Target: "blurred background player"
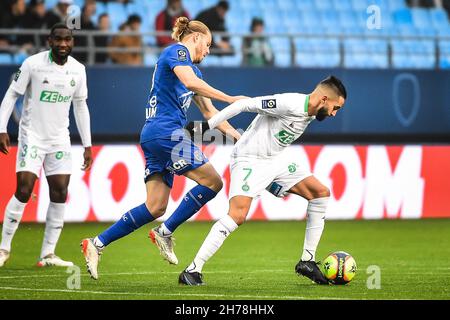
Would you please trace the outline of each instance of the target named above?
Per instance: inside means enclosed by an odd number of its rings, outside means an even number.
[[[177,19],[184,16],[190,19],[190,15],[183,6],[181,0],[167,0],[167,6],[156,16],[155,23],[155,31],[161,32],[164,31],[171,31],[173,28]],[[167,35],[160,35],[156,37],[157,46],[161,47],[165,47],[169,45],[175,43],[171,36]]]
[[[264,21],[259,18],[253,18],[251,24],[250,31],[252,36],[245,37],[243,40],[243,64],[245,65],[257,67],[268,66],[273,66],[274,60],[274,55],[271,47],[267,38],[264,34]]]
[[[65,22],[67,18],[69,13],[68,10],[71,5],[73,5],[73,0],[59,0],[56,4],[51,10],[47,11],[45,18],[46,24],[49,28],[58,23],[63,23]]]
[[[232,153],[229,209],[229,213],[214,224],[192,263],[179,275],[179,282],[188,285],[202,285],[202,267],[217,251],[229,235],[240,225],[244,223],[253,199],[266,189],[277,197],[283,197],[291,193],[298,195],[308,200],[306,231],[302,256],[295,268],[296,273],[307,277],[319,284],[327,284],[328,282],[319,269],[315,261],[315,254],[324,226],[325,215],[330,193],[329,189],[316,179],[309,171],[305,170],[282,151],[302,135],[309,123],[315,119],[321,121],[328,117],[334,117],[343,106],[347,95],[345,88],[339,79],[332,76],[320,82],[311,94],[287,93],[242,100],[235,103],[222,110],[208,121],[207,127],[214,128],[222,122],[242,112],[254,112],[259,114],[253,121],[237,143]]]
[[[215,6],[206,9],[200,12],[195,19],[200,21],[204,23],[212,32],[227,32],[226,25],[225,21],[226,15],[230,8],[229,1],[221,0]],[[220,55],[233,54],[234,52],[232,47],[230,43],[230,38],[226,36],[219,36],[218,40],[213,38],[211,47],[213,55]]]
[[[185,176],[199,184],[188,192],[179,206],[165,222],[150,232],[151,239],[158,247],[162,256],[171,264],[177,264],[178,260],[173,250],[172,234],[179,225],[188,219],[210,200],[214,198],[221,189],[223,184],[219,175],[200,150],[185,134],[184,128],[187,122],[186,113],[193,98],[205,118],[210,119],[217,111],[210,99],[231,103],[244,97],[238,96],[230,96],[212,87],[202,80],[202,74],[194,64],[198,64],[208,55],[211,42],[211,33],[205,25],[198,21],[190,21],[185,17],[179,17],[176,22],[172,36],[178,43],[167,47],[158,59],[152,79],[152,86],[147,107],[147,120],[141,132],[140,144],[146,159],[145,181],[147,192],[146,202],[124,214],[116,223],[95,238],[82,240],[82,250],[86,260],[88,271],[94,279],[98,279],[98,264],[99,256],[105,246],[161,216],[165,213],[175,174]],[[218,129],[236,139],[240,137],[239,133],[226,122],[218,126]]]
[[[120,32],[111,39],[110,47],[119,48],[123,49],[127,48],[137,50],[132,52],[110,52],[110,56],[112,61],[117,64],[138,65],[142,65],[143,58],[140,50],[143,47],[142,38],[140,35],[124,35],[120,33],[127,32],[138,32],[141,26],[142,21],[139,15],[134,14],[129,16],[126,22],[120,26]]]
[[[69,110],[73,101],[75,119],[85,149],[83,169],[88,170],[92,165],[90,118],[86,101],[87,91],[85,67],[70,56],[73,46],[72,31],[63,24],[56,24],[51,30],[48,40],[50,49],[27,58],[21,66],[4,97],[0,109],[0,151],[8,155],[10,143],[7,131],[7,124],[19,95],[24,95],[23,111],[19,126],[18,146],[16,166],[17,189],[6,207],[0,246],[0,266],[3,266],[10,256],[11,242],[21,220],[26,204],[30,198],[35,182],[43,167],[49,186],[50,203],[47,212],[44,238],[38,266],[70,266],[73,262],[65,261],[55,255],[55,249],[63,227],[68,185],[72,168],[69,129]]]

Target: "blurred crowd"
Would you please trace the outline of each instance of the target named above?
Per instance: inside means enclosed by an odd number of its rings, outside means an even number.
[[[93,38],[94,43],[90,44],[86,36],[75,33],[76,50],[74,50],[73,56],[83,63],[88,63],[88,54],[86,48],[91,45],[100,50],[95,55],[95,63],[105,63],[110,62],[120,64],[139,65],[143,63],[142,49],[144,44],[141,36],[130,33],[142,31],[142,17],[137,14],[132,14],[120,25],[119,30],[115,35],[107,34],[102,35],[100,31],[111,32],[111,25],[108,13],[101,14],[94,20],[97,2],[120,2],[126,4],[134,0],[85,0],[80,14],[81,30],[86,31],[99,31]],[[47,10],[45,4],[45,0],[30,0],[28,4],[23,0],[0,0],[0,29],[49,29],[56,23],[66,21],[69,14],[68,9],[74,3],[73,0],[59,0],[54,7]],[[212,32],[227,32],[225,20],[230,6],[229,2],[225,0],[218,1],[213,7],[206,8],[193,17],[183,5],[182,0],[161,0],[166,2],[165,8],[157,14],[154,23],[154,31],[159,32],[170,32],[177,18],[182,16],[201,21],[207,25]],[[260,66],[273,64],[273,54],[269,44],[263,35],[264,27],[264,21],[259,18],[254,18],[249,32],[253,32],[257,36],[244,39],[243,47],[244,53],[244,61],[250,65]],[[32,51],[37,46],[45,46],[47,38],[43,35],[38,37],[30,35],[0,35],[0,52]],[[221,36],[214,36],[211,48],[211,54],[219,56],[234,55],[236,49],[231,45],[229,37]],[[163,48],[173,43],[170,35],[158,33],[156,37],[156,46]],[[108,48],[115,48],[115,50],[108,50]],[[128,48],[132,50],[119,50]]]
[[[85,0],[80,13],[81,31],[98,31],[91,39],[75,31],[75,48],[73,56],[82,62],[107,63],[138,65],[143,64],[143,48],[147,46],[139,32],[146,32],[142,26],[142,16],[138,14],[130,14],[119,27],[119,31],[112,34],[111,21],[107,12],[96,16],[96,6],[98,2],[117,2],[125,4],[133,3],[133,0]],[[225,0],[220,0],[213,6],[202,10],[196,16],[192,17],[188,9],[184,7],[182,0],[158,0],[166,1],[166,5],[156,16],[154,23],[154,29],[157,33],[154,45],[160,49],[174,43],[169,34],[177,18],[182,16],[201,21],[206,24],[215,35],[211,48],[211,55],[226,56],[234,55],[237,50],[242,50],[243,63],[252,66],[269,66],[274,64],[274,52],[268,40],[264,35],[264,22],[261,18],[253,17],[249,31],[250,36],[243,39],[241,48],[234,48],[228,36],[218,36],[216,32],[227,33],[226,16],[231,4]],[[47,30],[57,22],[66,22],[69,14],[68,9],[75,2],[72,0],[58,0],[53,8],[46,9],[45,0],[29,0],[27,4],[26,0],[0,0],[0,29],[38,29]],[[35,48],[46,47],[46,38],[44,34],[40,36],[0,34],[0,52],[24,52],[31,54]],[[406,0],[410,6],[421,6],[426,7],[439,5],[450,11],[450,0]],[[94,61],[90,60],[87,48],[97,48]]]

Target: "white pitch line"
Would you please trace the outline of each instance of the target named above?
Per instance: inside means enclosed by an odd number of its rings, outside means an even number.
[[[224,270],[210,271],[204,274],[228,274],[232,273],[237,274],[248,274],[271,273],[276,273],[295,274],[290,271],[277,269],[265,269],[261,270],[255,270],[243,272],[237,272],[228,270]],[[108,273],[101,273],[100,276],[118,276],[125,275],[123,276],[132,275],[145,275],[178,274],[182,271],[151,271],[145,272],[130,272]],[[34,275],[0,276],[0,279],[14,279],[37,278],[49,278],[65,277],[69,276],[65,273],[63,274],[41,275],[38,274]],[[403,275],[446,275],[450,274],[449,272],[438,272],[440,273],[432,272],[385,272],[392,275],[400,274]],[[89,277],[89,274],[84,273],[80,275],[83,277]]]
[[[203,297],[224,298],[257,299],[281,299],[302,300],[311,299],[311,297],[295,296],[270,296],[248,295],[233,295],[217,294],[207,294],[179,293],[160,293],[162,294],[145,293],[135,292],[137,293],[127,292],[112,292],[98,291],[80,290],[58,289],[39,289],[31,288],[9,287],[0,287],[0,290],[23,291],[48,292],[75,293],[91,294],[112,295],[123,295],[156,297],[167,296],[173,296],[180,297],[178,296]],[[326,300],[345,300],[345,299],[333,297],[318,297],[313,299]]]
[[[101,273],[100,276],[105,276],[128,275],[143,275],[164,274],[178,274],[182,271],[171,271],[167,272],[163,271],[162,272],[152,271],[146,272],[131,272],[109,273]],[[10,279],[33,278],[57,277],[67,277],[67,274],[55,274],[51,275],[34,275],[12,276],[0,276],[0,279]],[[290,271],[284,270],[273,270],[267,269],[269,270],[254,270],[246,272],[240,272],[243,273],[248,274],[267,273],[271,272],[284,273],[291,273]],[[205,274],[226,274],[233,273],[238,274],[239,272],[232,271],[228,270],[214,271],[208,272]],[[90,276],[87,274],[83,274],[80,276]]]

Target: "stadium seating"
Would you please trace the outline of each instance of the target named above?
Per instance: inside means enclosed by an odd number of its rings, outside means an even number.
[[[440,41],[439,44],[440,55],[439,64],[440,68],[445,69],[450,69],[450,40],[445,40],[447,41]]]
[[[144,65],[149,66],[154,66],[156,63],[158,59],[158,55],[156,53],[150,52],[146,53],[144,53]]]
[[[2,65],[13,64],[13,60],[11,54],[5,53],[0,53],[0,65]]]
[[[329,38],[296,38],[294,41],[294,45],[296,49],[295,64],[302,67],[338,67],[340,64],[340,53],[339,42],[337,39]]]
[[[421,68],[428,69],[436,67],[449,68],[449,55],[448,44],[450,36],[450,23],[446,11],[441,8],[410,8],[405,0],[229,0],[230,8],[227,14],[226,25],[229,32],[242,35],[249,32],[252,17],[261,17],[265,23],[265,33],[280,35],[269,39],[275,53],[275,66],[286,67],[293,65],[306,67],[386,68],[390,67],[390,59],[394,68]],[[139,14],[142,19],[142,32],[153,32],[156,15],[165,7],[166,1],[135,0],[127,5],[111,2],[106,5],[102,2],[97,2],[97,10],[92,20],[96,23],[99,15],[105,12],[109,13],[113,31],[117,31],[120,24],[124,22],[130,14]],[[209,56],[202,65],[208,66],[238,66],[242,64],[241,41],[233,40],[237,55],[222,57]],[[182,0],[185,8],[193,19],[201,10],[215,5],[219,0]],[[369,28],[367,23],[376,8],[380,9],[381,19],[380,27]],[[154,35],[145,35],[144,44],[156,46]],[[145,55],[145,64],[150,64],[155,58],[154,53]],[[59,0],[46,0],[46,8],[52,8]],[[73,0],[76,5],[82,6],[85,0]],[[437,41],[436,36],[445,38]]]
[[[354,39],[350,39],[344,41],[344,66],[348,68],[388,68],[388,57],[387,53],[388,49],[388,43],[384,40],[378,40],[372,39],[366,40]]]
[[[392,50],[392,60],[394,68],[409,68],[426,69],[430,69],[434,68],[436,63],[435,54],[435,49],[433,41],[427,40],[394,40],[391,42]]]

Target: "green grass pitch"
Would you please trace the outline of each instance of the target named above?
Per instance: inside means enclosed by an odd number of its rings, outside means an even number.
[[[147,237],[147,232],[155,223],[140,229],[127,237],[111,244],[104,252],[99,269],[100,278],[97,282],[88,277],[80,250],[79,243],[81,238],[96,235],[110,224],[66,224],[57,249],[57,254],[66,259],[71,260],[81,268],[80,290],[72,290],[67,287],[68,277],[73,276],[64,268],[39,268],[34,266],[40,250],[44,226],[36,224],[22,224],[14,239],[11,258],[0,271],[0,299],[193,299],[197,300],[208,299],[220,300],[275,299],[287,300],[294,299],[450,299],[450,220],[387,220],[381,221],[327,221],[317,255],[320,260],[333,251],[343,250],[352,254],[357,261],[358,269],[355,279],[348,286],[319,286],[304,278],[295,276],[294,267],[299,258],[303,242],[305,221],[267,222],[248,222],[230,236],[219,251],[204,268],[204,279],[207,285],[200,287],[188,287],[177,285],[178,275],[191,261],[212,225],[212,222],[193,222],[182,225],[175,234],[177,244],[175,250],[181,263],[175,267],[162,260],[157,249]],[[377,265],[381,273],[381,289],[368,289],[368,266]]]

